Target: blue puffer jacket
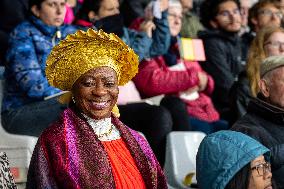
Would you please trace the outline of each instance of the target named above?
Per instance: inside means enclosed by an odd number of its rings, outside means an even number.
[[[147,34],[144,32],[139,32],[128,28],[124,28],[124,32],[122,38],[123,41],[132,48],[139,57],[140,62],[144,59],[148,58],[152,58],[158,56],[164,55],[168,51],[170,44],[170,39],[171,39],[169,27],[167,17],[168,13],[169,12],[166,11],[162,12],[162,18],[160,19],[154,18],[154,24],[156,25],[156,29],[153,31],[153,35],[150,39]]]
[[[53,46],[58,43],[61,39],[66,37],[67,35],[76,31],[76,27],[64,25],[60,27],[47,26],[39,19],[33,16],[31,16],[28,21],[26,21],[18,25],[13,31],[10,36],[9,43],[9,48],[6,57],[7,66],[5,71],[6,87],[3,101],[2,112],[16,108],[32,102],[43,100],[46,97],[60,92],[60,90],[49,85],[45,75],[45,61]],[[56,33],[59,29],[61,36],[57,36]]]
[[[198,150],[197,157],[197,178],[198,184],[200,189],[224,189],[228,183],[237,172],[253,160],[259,156],[265,154],[266,159],[269,159],[270,153],[268,149],[258,142],[252,138],[239,132],[231,131],[221,131],[209,135],[204,138]]]

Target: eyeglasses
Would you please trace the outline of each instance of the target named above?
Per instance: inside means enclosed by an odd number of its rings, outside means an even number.
[[[271,164],[266,162],[265,163],[259,164],[251,168],[251,170],[256,170],[258,174],[258,176],[264,176],[267,172],[267,171],[271,172]]]
[[[284,48],[284,42],[276,41],[271,41],[273,42],[268,42],[263,45],[269,45],[273,48],[275,49],[279,49],[281,47],[283,50]]]
[[[184,16],[172,13],[168,13],[168,16],[172,17],[176,19],[177,18],[178,19],[182,19],[183,17]]]
[[[233,11],[225,10],[218,13],[217,16],[228,17],[231,15],[240,15],[240,10],[238,9],[234,9]]]
[[[279,18],[280,19],[284,18],[283,17],[283,15],[280,11],[276,12],[272,12],[271,10],[265,9],[263,10],[261,10],[257,13],[264,15],[265,16],[269,16],[270,17],[275,16]]]

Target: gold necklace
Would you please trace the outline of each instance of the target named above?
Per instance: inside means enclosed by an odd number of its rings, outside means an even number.
[[[96,133],[96,135],[99,137],[97,138],[101,138],[105,136],[106,137],[108,137],[111,133],[113,129],[113,125],[112,124],[110,128],[107,132],[99,134]]]

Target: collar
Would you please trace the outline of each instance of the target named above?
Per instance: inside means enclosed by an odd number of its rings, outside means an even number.
[[[199,37],[202,39],[210,38],[213,37],[222,38],[227,40],[234,44],[240,43],[240,36],[239,38],[238,33],[227,32],[222,30],[216,29],[207,29],[209,30],[200,31],[199,33]]]
[[[120,138],[120,134],[119,132],[113,124],[112,125],[111,117],[98,120],[94,119],[91,118],[84,114],[82,114],[88,123],[92,128],[100,141],[108,141],[115,140]]]
[[[271,104],[266,102],[259,97],[255,98],[252,98],[248,106],[248,112],[256,113],[258,116],[262,117],[267,120],[268,120],[277,124],[284,125],[284,109],[277,107]]]
[[[59,29],[60,32],[64,26],[63,25],[59,27],[54,26],[50,26],[46,24],[40,19],[38,19],[38,18],[34,16],[30,16],[29,19],[35,27],[39,30],[45,35],[50,37],[54,37],[56,33]]]

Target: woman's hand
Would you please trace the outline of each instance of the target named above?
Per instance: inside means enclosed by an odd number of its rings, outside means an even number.
[[[148,20],[143,22],[142,22],[140,26],[140,31],[142,31],[146,33],[149,38],[152,38],[152,31],[155,30],[156,27],[154,23],[152,22],[154,21]]]
[[[168,0],[160,0],[160,8],[161,12],[162,12],[168,9]]]
[[[206,89],[208,81],[208,78],[206,74],[202,72],[198,72],[199,84],[199,91],[202,91]]]

